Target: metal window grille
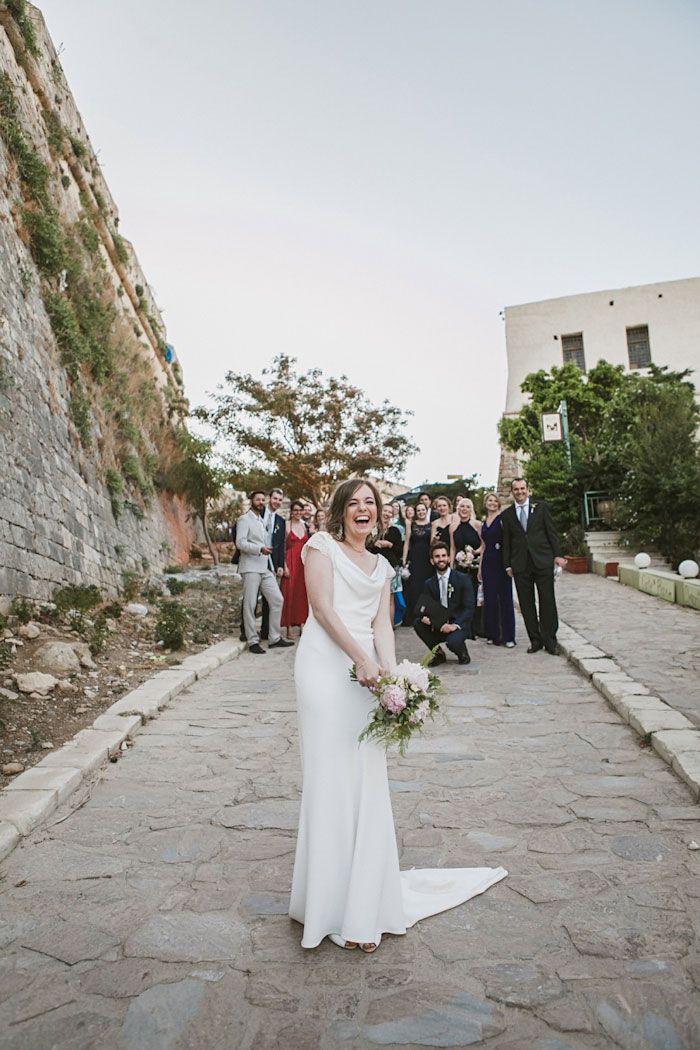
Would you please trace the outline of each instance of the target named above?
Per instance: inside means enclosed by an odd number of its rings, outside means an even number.
[[[647,325],[626,328],[629,365],[630,369],[638,369],[646,367],[651,363],[651,357],[649,337],[649,330]]]
[[[561,338],[564,364],[571,363],[575,364],[581,371],[585,373],[585,363],[583,337],[583,333],[574,333],[576,334],[562,335]]]

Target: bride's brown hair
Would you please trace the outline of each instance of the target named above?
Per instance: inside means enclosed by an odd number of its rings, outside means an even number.
[[[342,482],[338,485],[333,494],[328,514],[327,529],[330,535],[339,540],[344,539],[344,519],[348,504],[359,488],[365,485],[371,490],[375,500],[377,511],[377,522],[371,534],[367,537],[366,544],[371,545],[376,538],[377,534],[376,530],[381,517],[382,503],[382,498],[374,483],[364,478],[353,478]]]

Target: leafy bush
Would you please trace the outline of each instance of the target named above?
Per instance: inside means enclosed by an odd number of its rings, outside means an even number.
[[[113,495],[120,495],[123,491],[123,480],[122,476],[116,469],[108,468],[105,472],[105,483],[109,492]]]
[[[34,608],[32,603],[23,597],[15,597],[11,605],[10,614],[16,617],[22,624],[26,624],[33,618],[34,612]]]
[[[171,649],[181,649],[184,645],[184,632],[189,619],[188,610],[172,599],[164,599],[160,604],[155,629],[156,639],[163,644],[164,648]]]
[[[132,570],[125,570],[122,575],[122,595],[127,602],[134,601],[139,594],[142,582],[141,576],[136,572]]]
[[[93,656],[99,655],[106,647],[110,632],[107,621],[107,617],[103,610],[96,618],[89,633],[88,639],[90,650]]]
[[[203,558],[203,554],[200,548],[194,545],[190,548],[189,556],[190,560],[197,561],[201,560]]]
[[[102,600],[102,595],[98,587],[94,585],[70,585],[55,590],[53,596],[57,617],[67,623],[81,634],[85,634],[86,628],[85,618]]]
[[[0,641],[0,670],[6,670],[10,665],[14,656],[11,645],[6,641]]]
[[[175,596],[181,594],[186,590],[188,585],[185,581],[169,578],[166,581],[166,585],[171,595]]]
[[[29,233],[31,253],[41,273],[46,277],[54,277],[68,267],[69,261],[64,238],[54,208],[46,207],[38,211],[27,208],[22,209],[22,219]]]
[[[106,618],[118,619],[122,616],[123,609],[122,605],[118,601],[114,601],[104,606],[102,612]]]
[[[185,570],[183,566],[176,565],[172,565],[167,567],[163,570],[165,574],[178,574],[184,572]]]
[[[25,0],[5,0],[6,6],[13,17],[19,29],[28,52],[35,58],[40,57],[40,51],[38,47],[34,25],[29,14],[26,9],[26,4]]]

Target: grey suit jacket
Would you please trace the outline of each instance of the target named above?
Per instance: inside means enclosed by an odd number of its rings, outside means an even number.
[[[267,537],[263,518],[254,511],[250,510],[238,520],[236,531],[236,545],[240,552],[240,558],[238,567],[241,574],[248,572],[264,573],[271,565],[270,556],[261,553],[261,548],[267,545]]]

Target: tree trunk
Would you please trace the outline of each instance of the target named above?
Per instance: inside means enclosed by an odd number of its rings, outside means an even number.
[[[207,501],[205,496],[202,497],[201,519],[206,543],[214,561],[214,565],[218,567],[219,563],[218,553],[213,545],[208,531],[207,514]]]

